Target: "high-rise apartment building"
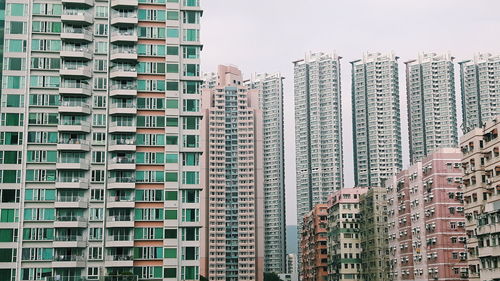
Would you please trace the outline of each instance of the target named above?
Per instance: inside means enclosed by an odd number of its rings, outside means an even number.
[[[467,254],[465,248],[466,239],[463,194],[464,190],[461,186],[462,174],[460,162],[461,154],[459,148],[441,148],[396,175],[386,183],[388,194],[388,225],[390,272],[390,279],[398,281],[403,280],[467,280]]]
[[[438,148],[443,147],[456,147],[458,143],[456,108],[454,69],[453,58],[450,54],[421,53],[417,59],[406,62],[406,78],[407,98],[409,130],[410,158],[411,163],[414,163],[428,155]]]
[[[361,271],[361,256],[362,252],[361,245],[361,239],[359,231],[361,222],[360,203],[361,195],[368,191],[368,187],[355,187],[353,188],[345,188],[332,194],[329,199],[328,204],[327,234],[328,272],[328,281],[352,280],[362,280]]]
[[[463,182],[465,189],[465,210],[467,239],[467,246],[469,273],[469,280],[493,281],[499,279],[500,273],[500,135],[500,114],[485,123],[483,127],[471,130],[461,138],[462,162],[464,173]]]
[[[296,165],[296,177],[298,229],[300,233],[304,215],[308,213],[316,204],[326,203],[331,193],[342,188],[344,183],[343,173],[341,101],[340,72],[340,57],[335,54],[314,53],[309,55],[304,59],[294,62],[295,125]]]
[[[402,158],[401,135],[398,66],[398,58],[394,54],[366,53],[363,58],[352,62],[352,105],[354,153],[355,186],[380,186],[395,173],[402,169]]]
[[[200,280],[200,194],[203,186],[200,181],[200,126],[201,120],[199,58],[201,47],[199,39],[201,11],[198,0],[47,0],[7,0],[3,83],[0,130],[0,218],[0,274],[7,280],[39,280],[47,277],[59,280],[97,279],[103,276],[131,275],[140,280]]]
[[[480,53],[475,55],[473,59],[460,62],[462,102],[462,114],[463,122],[462,127],[464,134],[482,125],[495,116],[500,114],[500,55],[494,55],[486,53]]]
[[[251,280],[262,281],[264,266],[264,206],[263,143],[262,112],[259,106],[259,91],[249,90],[243,83],[240,70],[232,66],[218,66],[218,78],[215,88],[203,88],[202,93],[203,118],[201,143],[204,148],[202,164],[206,189],[202,196],[205,201],[203,211],[205,215],[204,232],[205,241],[201,255],[204,264],[203,271],[209,280]]]
[[[286,251],[285,186],[284,135],[283,102],[283,77],[278,73],[273,74],[257,74],[244,83],[250,88],[258,90],[259,94],[259,105],[262,111],[263,119],[263,149],[264,197],[264,245],[265,249],[264,268],[265,272],[285,273],[286,264]]]
[[[389,281],[388,239],[387,216],[387,193],[385,187],[373,187],[364,194],[362,194],[359,203],[360,215],[359,226],[361,253],[361,279],[372,281]]]
[[[300,242],[301,263],[300,278],[301,281],[311,281],[324,280],[328,277],[327,263],[328,259],[327,250],[327,242],[328,204],[318,204],[303,217],[303,221]]]

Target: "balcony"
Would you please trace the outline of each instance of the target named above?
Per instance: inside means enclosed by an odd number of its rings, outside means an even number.
[[[110,88],[110,96],[120,96],[133,97],[137,96],[137,85],[134,81],[134,83],[121,84],[117,83],[118,84],[112,84]]]
[[[111,189],[134,189],[135,187],[135,183],[136,181],[134,177],[112,177],[108,179],[108,188]]]
[[[90,125],[89,123],[85,121],[75,120],[60,120],[58,127],[58,131],[79,132],[83,132],[90,133]]]
[[[90,105],[87,103],[80,101],[74,101],[68,100],[70,101],[62,101],[58,108],[59,113],[75,113],[86,114],[90,114]]]
[[[60,56],[63,58],[67,58],[82,59],[91,60],[92,58],[92,53],[91,49],[85,47],[77,46],[78,45],[65,44],[60,52]]]
[[[84,256],[76,255],[59,255],[55,254],[54,257],[52,264],[52,267],[57,268],[72,268],[85,267],[86,265],[86,260]]]
[[[72,235],[68,235],[60,236],[56,235],[53,242],[53,247],[56,248],[81,248],[86,247],[86,242],[84,237],[82,236]]]
[[[119,12],[115,10],[111,13],[111,25],[116,26],[128,26],[137,25],[138,23],[137,11],[125,12]]]
[[[65,27],[64,27],[60,35],[62,40],[79,41],[92,42],[93,40],[93,35],[91,30],[90,29],[67,26]]]
[[[138,57],[136,48],[130,47],[116,47],[115,45],[111,51],[110,61],[125,60],[125,61],[130,60],[137,61]]]
[[[134,170],[136,169],[135,158],[131,157],[115,157],[109,162],[108,169],[111,170]]]
[[[89,187],[89,179],[87,178],[67,177],[59,177],[55,183],[55,187],[59,189],[88,189]]]
[[[112,228],[124,228],[122,227],[129,228],[133,228],[134,226],[134,221],[132,216],[130,215],[122,215],[118,216],[108,216],[106,226]]]
[[[78,95],[91,96],[91,89],[89,85],[85,83],[81,82],[82,83],[62,83],[59,88],[59,93],[65,95]]]
[[[138,5],[138,0],[111,0],[111,7],[114,8],[124,8],[137,7]]]
[[[123,64],[125,65],[122,65],[111,67],[110,74],[110,78],[113,79],[136,79],[137,77],[137,70],[134,66]]]
[[[62,0],[62,4],[80,5],[85,6],[89,6],[89,7],[93,6],[94,2],[93,0]]]
[[[132,267],[133,265],[133,256],[131,255],[114,255],[110,256],[106,256],[105,266],[108,267]]]
[[[56,169],[60,169],[60,170],[64,169],[75,170],[89,170],[90,164],[88,160],[87,159],[77,158],[62,158],[64,159],[59,159],[57,163],[56,164]]]
[[[127,114],[136,115],[137,113],[137,108],[135,103],[111,103],[110,107],[109,112],[110,115],[123,114]]]
[[[64,62],[59,71],[60,76],[67,76],[73,78],[78,78],[87,79],[91,77],[92,73],[90,67],[85,65],[77,65],[65,63]]]
[[[133,247],[134,245],[134,241],[132,235],[115,235],[111,234],[110,236],[109,234],[106,244],[107,247]]]
[[[125,133],[135,133],[137,128],[135,122],[124,122],[112,121],[110,124],[109,128],[109,132],[112,133],[122,132]]]
[[[135,202],[134,197],[130,195],[131,196],[112,196],[108,197],[108,201],[107,206],[109,208],[134,208],[135,206]]]
[[[64,9],[62,14],[61,16],[61,20],[63,23],[80,24],[84,24],[88,25],[93,23],[93,18],[92,14],[84,10],[70,9]]]
[[[135,139],[119,139],[115,140],[111,140],[109,143],[109,151],[135,151],[136,149],[136,143]]]
[[[56,200],[54,206],[56,208],[75,208],[86,209],[88,206],[88,202],[82,197],[74,195],[59,195]]]
[[[137,33],[134,28],[133,30],[121,31],[115,31],[111,33],[111,42],[113,43],[124,42],[128,42],[135,43],[138,41],[138,37]]]
[[[57,149],[60,150],[82,151],[89,151],[90,149],[90,142],[86,140],[74,139],[60,139],[57,145]]]
[[[86,228],[88,224],[86,219],[84,217],[76,216],[57,216],[55,221],[54,223],[54,227],[59,228]]]

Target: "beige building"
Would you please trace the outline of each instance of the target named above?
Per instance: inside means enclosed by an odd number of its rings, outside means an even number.
[[[214,88],[206,88],[202,90],[202,100],[203,118],[201,143],[204,150],[202,161],[202,168],[206,187],[203,196],[205,215],[202,220],[205,227],[202,233],[206,239],[202,246],[202,272],[210,280],[255,280],[259,281],[263,279],[264,244],[263,206],[263,180],[262,113],[259,108],[258,91],[248,89],[243,85],[241,71],[234,66],[219,66],[217,80]]]
[[[481,128],[475,128],[461,138],[461,147],[463,155],[462,164],[464,171],[463,183],[465,188],[465,205],[466,227],[468,239],[467,247],[469,270],[469,280],[482,280],[487,281],[500,280],[500,139],[499,135],[500,127],[500,116],[496,116],[489,121]]]
[[[361,253],[361,278],[366,281],[385,281],[389,280],[388,256],[387,202],[387,193],[385,188],[379,187],[374,187],[365,194],[361,195],[360,204],[360,236],[362,252]]]

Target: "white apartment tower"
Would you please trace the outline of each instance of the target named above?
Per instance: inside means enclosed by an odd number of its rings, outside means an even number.
[[[457,147],[458,141],[455,90],[455,86],[453,57],[447,53],[442,54],[430,53],[421,53],[417,59],[406,62],[406,78],[409,133],[410,153],[411,163],[415,163],[440,147]]]
[[[297,216],[299,232],[302,228],[303,216],[309,212],[316,204],[326,203],[330,194],[335,191],[343,188],[344,180],[343,174],[341,100],[340,73],[340,58],[337,54],[312,53],[303,59],[294,62],[295,127],[296,161]]]
[[[205,241],[202,245],[202,272],[210,280],[223,280],[228,281],[247,280],[262,281],[264,265],[264,197],[262,113],[259,107],[258,91],[249,89],[243,85],[241,71],[235,67],[220,65],[218,69],[217,81],[214,88],[203,88],[202,93],[203,125],[201,143],[205,150],[202,158],[203,178],[206,188],[202,195],[204,207],[204,223]]]
[[[0,279],[12,281],[27,280],[51,280],[66,281],[89,280],[199,280],[201,232],[200,194],[204,186],[200,182],[200,158],[203,151],[200,145],[201,102],[200,87],[200,18],[202,14],[198,0],[6,0],[4,61],[0,119]]]
[[[264,178],[264,221],[265,229],[264,243],[265,251],[264,268],[265,272],[284,273],[286,265],[286,231],[285,208],[285,178],[283,104],[283,78],[280,73],[270,74],[255,74],[245,83],[249,88],[258,90],[259,94],[259,105],[262,111],[263,117],[263,148],[264,154],[263,158]]]
[[[398,58],[392,53],[387,54],[375,53],[367,53],[360,59],[352,62],[352,107],[354,151],[355,186],[382,186],[384,181],[402,168],[401,126],[400,121],[400,108],[398,74]]]
[[[481,127],[495,116],[500,114],[500,55],[494,55],[487,53],[480,53],[475,55],[473,59],[460,62],[462,102],[462,114],[463,122],[462,127],[464,134],[478,127]]]

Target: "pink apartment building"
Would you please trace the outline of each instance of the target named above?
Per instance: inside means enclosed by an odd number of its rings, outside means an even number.
[[[443,148],[437,150],[426,158],[399,173],[386,183],[388,194],[388,209],[390,276],[393,280],[467,280],[467,263],[465,222],[462,183],[461,154],[459,148]]]
[[[263,178],[262,115],[258,101],[258,90],[249,90],[243,85],[241,71],[234,66],[219,66],[217,75],[212,82],[214,87],[202,89],[203,124],[201,130],[204,137],[200,138],[204,151],[201,162],[204,175],[204,191],[203,198],[205,214],[203,221],[202,237],[206,237],[202,244],[201,263],[201,273],[210,280],[254,280],[259,281],[263,280],[264,241],[263,218],[264,209],[263,200]]]
[[[300,245],[301,255],[301,267],[302,265],[300,276],[302,281],[322,281],[326,280],[328,275],[327,266],[327,226],[328,204],[317,204],[314,208],[303,217]]]

